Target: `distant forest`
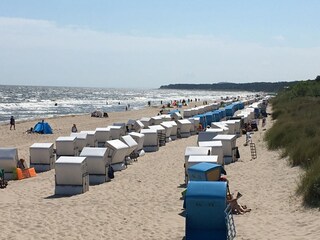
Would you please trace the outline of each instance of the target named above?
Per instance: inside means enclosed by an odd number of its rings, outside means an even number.
[[[276,93],[297,83],[301,81],[293,81],[291,82],[264,82],[242,83],[229,83],[221,82],[223,83],[203,84],[174,84],[164,85],[159,88],[161,89],[168,89],[191,90],[200,90],[223,91],[244,91],[259,92],[263,92]]]

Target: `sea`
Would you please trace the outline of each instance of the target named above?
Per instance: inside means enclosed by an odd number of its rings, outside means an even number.
[[[14,116],[17,122],[29,120],[50,118],[55,117],[69,115],[76,115],[89,114],[94,111],[98,110],[109,113],[129,110],[135,110],[144,108],[148,106],[148,101],[153,106],[158,106],[176,101],[196,101],[206,101],[211,102],[217,100],[250,96],[255,95],[251,92],[210,91],[196,90],[180,90],[158,89],[129,89],[78,87],[24,86],[12,85],[0,85],[0,124],[4,124],[9,123],[10,116]]]

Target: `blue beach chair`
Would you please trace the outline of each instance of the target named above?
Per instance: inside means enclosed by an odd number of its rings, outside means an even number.
[[[230,240],[234,238],[236,234],[233,219],[229,205],[227,205],[227,182],[203,181],[190,181],[188,185],[185,198],[186,208],[186,240]]]

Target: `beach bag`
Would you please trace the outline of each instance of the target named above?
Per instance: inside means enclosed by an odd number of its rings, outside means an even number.
[[[111,165],[110,167],[109,165],[108,172],[108,177],[111,179],[115,178],[114,177],[114,170]]]

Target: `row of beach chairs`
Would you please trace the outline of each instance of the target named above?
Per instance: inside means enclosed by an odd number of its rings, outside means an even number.
[[[82,131],[78,133],[71,133],[70,136],[61,136],[56,139],[54,149],[54,143],[34,143],[30,148],[30,167],[34,167],[38,173],[39,172],[55,169],[56,194],[70,194],[81,193],[87,191],[90,184],[105,182],[110,180],[109,173],[113,171],[124,170],[127,165],[131,163],[146,152],[151,152],[158,151],[160,147],[171,141],[199,133],[199,117],[190,117],[184,120],[179,112],[176,111],[172,113],[149,118],[145,117],[138,120],[130,120],[126,123],[115,123],[111,126],[103,127],[99,127],[92,131]],[[4,167],[6,179],[11,179],[15,178],[10,174],[16,163],[13,163],[8,167]],[[7,156],[8,159],[18,159],[16,150],[15,157]],[[204,106],[209,110],[215,109],[215,106]],[[4,163],[0,157],[0,169]],[[78,178],[73,175],[78,174]]]
[[[211,123],[211,128],[199,133],[197,142],[198,146],[191,146],[186,148],[185,153],[185,182],[187,187],[183,194],[186,221],[186,240],[209,239],[215,239],[219,240],[234,239],[236,235],[236,231],[231,208],[227,200],[227,195],[230,194],[227,179],[222,175],[226,175],[224,165],[237,161],[240,156],[236,143],[237,137],[241,137],[241,128],[243,123],[250,121],[256,117],[253,108],[247,108],[235,113],[238,119],[234,119]]]

